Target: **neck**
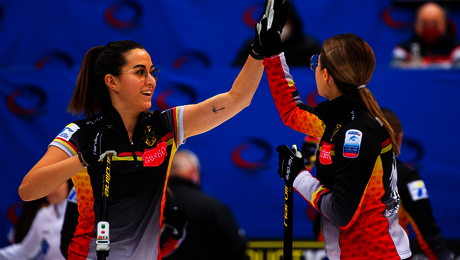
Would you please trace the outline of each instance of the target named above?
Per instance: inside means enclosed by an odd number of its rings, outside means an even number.
[[[330,89],[329,93],[327,93],[328,96],[326,97],[329,101],[334,99],[342,95],[344,93],[341,93],[337,86],[336,87],[335,83],[332,83],[331,87],[330,85]]]
[[[135,129],[136,124],[139,113],[135,113],[129,108],[127,108],[115,103],[116,104],[112,104],[115,109],[117,110],[121,117],[123,121],[123,123],[128,133],[130,141],[132,142],[132,135]]]

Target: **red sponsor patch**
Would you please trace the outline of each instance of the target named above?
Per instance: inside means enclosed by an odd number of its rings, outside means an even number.
[[[167,146],[166,142],[162,142],[158,144],[157,145],[157,146],[153,148],[145,150],[143,155],[142,156],[144,167],[154,167],[158,166],[163,163],[167,155]]]
[[[323,143],[321,149],[321,151],[319,157],[319,161],[324,165],[332,164],[331,153],[331,145],[326,143]]]

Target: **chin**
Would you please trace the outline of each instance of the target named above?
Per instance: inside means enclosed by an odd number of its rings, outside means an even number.
[[[141,111],[144,111],[151,108],[152,105],[151,102],[146,102],[148,103],[144,103],[142,106],[143,110]]]

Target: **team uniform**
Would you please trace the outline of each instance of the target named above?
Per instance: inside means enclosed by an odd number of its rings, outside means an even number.
[[[388,133],[379,121],[370,117],[365,105],[361,100],[357,89],[352,90],[333,100],[323,102],[314,108],[305,104],[301,101],[283,54],[264,60],[270,90],[283,122],[292,129],[321,139],[318,149],[316,161],[316,178],[306,171],[302,171],[294,181],[293,188],[321,213],[321,229],[324,235],[326,255],[330,260],[345,259],[404,259],[410,257],[411,253],[407,235],[398,223],[399,197],[397,187],[396,163]]]
[[[113,106],[107,104],[102,113],[83,120],[77,120],[67,126],[50,144],[61,149],[71,157],[88,148],[97,133],[108,125],[112,125],[120,131],[121,138],[117,151],[117,156],[113,156],[112,162],[110,184],[108,219],[110,226],[110,259],[116,260],[139,259],[161,259],[159,248],[160,225],[170,164],[178,146],[184,142],[182,121],[183,113],[183,107],[177,107],[161,112],[157,110],[151,114],[143,112],[139,115],[131,143],[121,117]],[[79,216],[75,233],[68,249],[68,259],[96,259],[96,245],[97,223],[100,219],[100,208],[102,189],[102,178],[103,164],[99,162],[76,174],[72,179],[75,185]]]
[[[416,170],[403,164],[401,161],[397,160],[398,180],[398,188],[401,198],[401,206],[399,212],[400,217],[399,220],[400,225],[407,230],[407,226],[410,224],[415,233],[420,246],[430,260],[450,260],[450,254],[448,248],[443,239],[441,231],[434,217],[425,184]]]

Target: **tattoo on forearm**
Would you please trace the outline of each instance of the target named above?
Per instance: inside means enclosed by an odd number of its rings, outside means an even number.
[[[215,115],[218,111],[225,109],[225,107],[223,107],[219,109],[213,105],[212,111],[213,111]]]

